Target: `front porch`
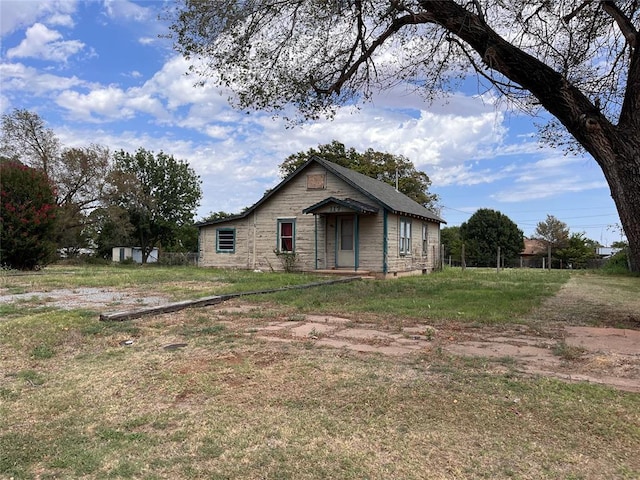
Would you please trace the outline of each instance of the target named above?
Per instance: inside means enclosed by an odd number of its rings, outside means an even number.
[[[368,271],[363,273],[360,267],[361,236],[362,232],[369,237],[372,233],[370,228],[363,228],[363,219],[374,217],[378,212],[379,208],[351,199],[338,199],[334,197],[330,197],[303,210],[303,214],[313,214],[315,221],[314,236],[315,272],[324,272],[331,275],[369,275]]]

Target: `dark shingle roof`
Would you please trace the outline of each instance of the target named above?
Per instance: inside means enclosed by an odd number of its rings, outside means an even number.
[[[374,214],[379,212],[379,208],[349,198],[341,199],[334,197],[329,197],[307,208],[303,209],[303,214],[311,213],[329,204],[333,203],[363,214]]]
[[[314,162],[319,164],[384,208],[395,214],[403,214],[440,223],[446,223],[443,219],[430,210],[424,207],[402,193],[398,192],[395,188],[383,182],[316,156],[314,156],[261,198],[258,202],[240,214],[212,221],[197,223],[197,227],[220,223],[245,217],[251,213],[259,206],[276,193],[293,178],[310,164]]]
[[[442,223],[446,223],[443,219],[430,210],[421,205],[402,193],[398,192],[395,188],[388,184],[355,171],[328,161],[318,157],[311,158],[345,181],[365,195],[380,204],[393,213],[398,214],[406,214]]]

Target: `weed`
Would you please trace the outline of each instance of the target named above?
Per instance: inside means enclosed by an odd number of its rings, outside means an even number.
[[[432,341],[435,337],[437,332],[435,328],[429,326],[425,328],[424,332],[422,332],[423,336],[427,339],[425,340]]]
[[[0,399],[11,401],[15,400],[19,398],[19,394],[15,391],[8,388],[2,387],[0,387]]]
[[[17,372],[0,380],[0,478],[9,478],[293,478],[503,478],[540,479],[563,478],[636,478],[639,468],[637,457],[639,396],[592,384],[573,384],[517,373],[512,358],[464,360],[447,353],[440,345],[405,357],[388,357],[321,348],[308,337],[299,342],[261,342],[243,333],[261,323],[248,312],[234,315],[232,324],[216,323],[219,316],[206,309],[145,318],[131,322],[100,323],[91,312],[65,311],[38,312],[13,308],[10,321],[0,322],[0,342],[4,371]],[[424,312],[443,323],[465,311],[460,329],[517,321],[561,287],[569,275],[544,272],[484,272],[467,270],[464,274],[450,272],[388,282],[365,282],[251,298],[265,304],[252,315],[296,319],[317,307],[326,313],[356,319],[351,325],[374,323],[391,333],[403,325],[424,325]],[[155,285],[160,289],[175,288],[175,281],[197,282],[191,292],[219,289],[247,290],[309,280],[302,275],[250,274],[223,270],[126,267],[74,269],[72,274],[57,275],[60,285]],[[638,281],[605,276],[621,285],[621,301],[636,301]],[[32,291],[45,284],[57,288],[55,271],[36,276],[26,289]],[[167,356],[160,346],[181,340],[188,335],[189,348]],[[55,351],[55,361],[33,361],[34,355],[47,355],[45,345]],[[133,348],[117,347],[122,338],[143,337]],[[596,287],[603,277],[580,278]],[[495,369],[496,360],[507,368]]]
[[[16,377],[22,379],[27,383],[32,386],[42,386],[45,382],[45,377],[41,374],[33,370],[22,370],[16,374]]]
[[[51,346],[44,344],[40,344],[33,349],[31,353],[31,357],[35,359],[48,359],[52,358],[55,354],[55,350]]]
[[[559,342],[552,347],[553,354],[567,361],[575,361],[580,360],[583,355],[585,354],[586,350],[581,347],[569,345],[563,341]]]

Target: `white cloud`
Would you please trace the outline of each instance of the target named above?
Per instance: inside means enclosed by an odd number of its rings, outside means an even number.
[[[104,5],[106,13],[110,18],[118,20],[131,20],[139,22],[150,19],[153,15],[152,10],[126,0],[105,0]]]
[[[73,88],[79,86],[84,86],[87,84],[75,76],[71,77],[65,77],[53,75],[47,73],[43,74],[34,68],[26,66],[20,63],[4,63],[0,65],[0,76],[2,79],[2,87],[5,92],[14,91],[23,93],[30,93],[37,96],[46,95],[50,93]]]
[[[51,25],[61,26],[64,27],[71,28],[75,26],[75,23],[71,15],[59,13],[56,13],[47,19],[47,23]]]
[[[0,94],[0,113],[2,113],[6,111],[10,108],[11,104],[10,100],[4,95]]]
[[[57,104],[69,110],[72,116],[78,119],[86,121],[98,121],[100,117],[107,118],[113,120],[120,120],[132,117],[136,113],[134,109],[125,107],[126,94],[122,90],[114,86],[103,88],[95,89],[87,94],[82,94],[72,90],[68,90],[61,93],[56,100]]]
[[[198,105],[204,102],[218,101],[227,107],[226,101],[220,97],[220,91],[211,85],[207,85],[200,87],[193,87],[198,80],[191,76],[186,75],[189,64],[182,56],[174,56],[165,63],[160,71],[157,72],[149,81],[145,83],[145,88],[152,90],[157,92],[167,99],[168,109],[174,109],[181,106]],[[209,121],[214,118],[209,114]]]
[[[605,189],[609,187],[605,180],[598,180],[584,181],[576,177],[565,177],[556,180],[543,179],[537,182],[532,180],[531,182],[514,189],[506,189],[491,196],[501,202],[525,202],[554,197],[566,193],[574,193],[597,189]]]
[[[77,53],[83,49],[85,44],[77,40],[70,40],[66,41],[60,40],[63,36],[58,31],[52,30],[40,23],[36,23],[27,29],[24,40],[16,47],[7,50],[7,58],[38,58],[51,61],[66,62],[69,57]]]
[[[74,0],[2,0],[0,3],[0,35],[5,35],[13,32],[19,28],[24,27],[38,21],[54,25],[69,26],[74,22],[71,19],[70,15],[76,11],[78,1]]]

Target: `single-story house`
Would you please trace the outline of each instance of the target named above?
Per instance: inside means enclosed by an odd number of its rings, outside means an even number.
[[[440,267],[440,225],[445,222],[438,215],[399,192],[392,186],[318,157],[314,156],[266,194],[255,204],[241,214],[199,224],[199,265],[207,267],[284,270],[288,267],[304,271],[337,270],[363,272],[383,277],[428,272]]]
[[[524,238],[524,249],[520,254],[520,267],[542,267],[542,258],[546,256],[547,252],[547,247],[543,240]]]
[[[141,247],[113,247],[112,252],[112,262],[122,262],[128,259],[132,259],[134,263],[142,263],[143,256]],[[147,263],[154,263],[158,261],[158,249],[154,247],[150,253],[147,259]]]

